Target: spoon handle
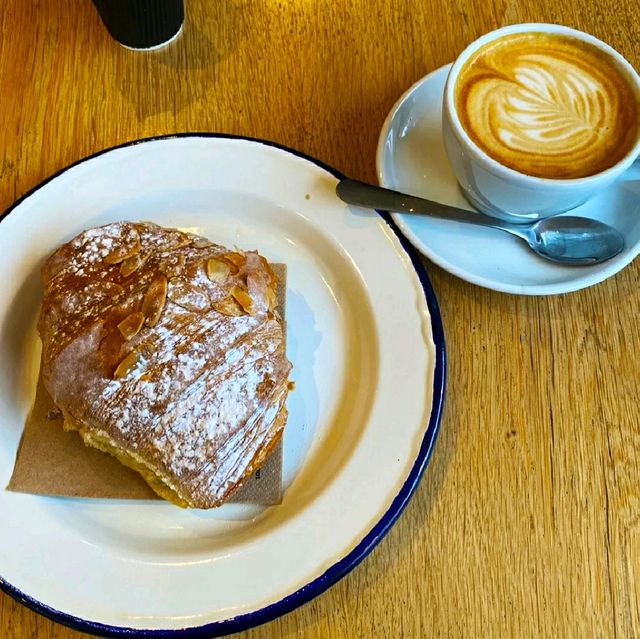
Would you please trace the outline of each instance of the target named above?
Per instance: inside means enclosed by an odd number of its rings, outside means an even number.
[[[496,219],[479,212],[467,210],[435,202],[422,198],[405,194],[351,179],[343,179],[337,184],[336,191],[339,198],[348,204],[369,208],[412,214],[417,214],[452,220],[511,231],[511,224]]]

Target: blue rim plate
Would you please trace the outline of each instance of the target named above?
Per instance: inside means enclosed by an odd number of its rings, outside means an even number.
[[[400,233],[388,214],[384,212],[377,212],[397,237],[419,279],[430,317],[431,330],[435,351],[432,398],[429,416],[417,453],[404,482],[386,511],[350,551],[318,576],[290,594],[254,611],[195,627],[168,629],[155,628],[145,629],[104,624],[69,614],[50,606],[20,590],[0,576],[0,588],[22,604],[58,622],[78,630],[105,636],[120,637],[203,637],[220,636],[244,630],[272,620],[295,609],[320,594],[352,570],[376,546],[398,518],[417,486],[421,476],[426,467],[436,439],[443,407],[445,384],[445,340],[437,300],[426,272],[416,251]],[[300,152],[269,141],[222,134],[200,133],[187,133],[136,140],[110,148],[87,157],[52,175],[23,196],[0,217],[1,223],[13,214],[21,214],[17,210],[24,202],[37,196],[42,188],[74,167],[114,151],[152,142],[185,138],[206,138],[220,140],[240,140],[277,149],[317,166],[338,179],[343,177],[339,172],[323,163]],[[0,237],[4,229],[0,224]]]

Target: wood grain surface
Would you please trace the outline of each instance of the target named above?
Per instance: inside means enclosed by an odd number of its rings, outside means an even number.
[[[291,614],[240,636],[255,639],[263,637],[640,637],[640,410],[638,403],[640,368],[640,261],[588,291],[541,299],[510,296],[472,286],[427,263],[440,303],[447,337],[449,373],[445,415],[433,458],[416,494],[398,523],[365,562],[329,591]],[[272,139],[317,157],[353,177],[375,181],[374,152],[382,121],[399,95],[420,76],[453,59],[466,44],[484,32],[513,22],[554,21],[589,31],[617,48],[638,68],[640,64],[640,10],[635,0],[449,0],[187,0],[185,33],[167,49],[145,54],[122,49],[107,35],[90,0],[23,0],[0,3],[0,210],[44,178],[87,154],[134,138],[181,131],[218,131]],[[0,636],[4,639],[61,639],[81,636],[0,595]]]

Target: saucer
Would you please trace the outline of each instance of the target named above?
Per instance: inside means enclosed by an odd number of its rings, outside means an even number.
[[[419,251],[445,270],[469,282],[498,291],[526,295],[547,295],[571,292],[599,283],[627,266],[640,252],[640,172],[636,165],[616,183],[585,204],[573,210],[569,214],[593,218],[614,226],[624,235],[626,246],[622,253],[607,262],[592,266],[561,266],[538,257],[519,239],[497,230],[423,216],[394,213],[393,218],[404,234]],[[377,150],[377,167],[379,183],[383,186],[462,208],[472,209],[460,190],[448,163],[442,139],[442,96],[450,64],[432,72],[413,85],[395,104],[382,127]]]

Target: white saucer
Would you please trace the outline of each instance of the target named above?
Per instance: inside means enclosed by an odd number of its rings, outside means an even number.
[[[583,206],[573,210],[570,214],[595,218],[612,225],[624,234],[626,242],[625,250],[615,258],[600,265],[585,267],[564,267],[546,261],[532,253],[521,240],[502,232],[454,222],[404,214],[393,214],[394,219],[402,231],[418,250],[447,271],[469,282],[498,291],[528,295],[544,295],[570,292],[596,284],[613,275],[630,263],[640,252],[640,176],[634,167],[618,182]],[[400,98],[387,117],[380,135],[377,152],[378,177],[381,185],[451,205],[472,209],[459,189],[446,157],[441,135],[441,105],[444,86],[450,64],[434,71],[417,82]]]

